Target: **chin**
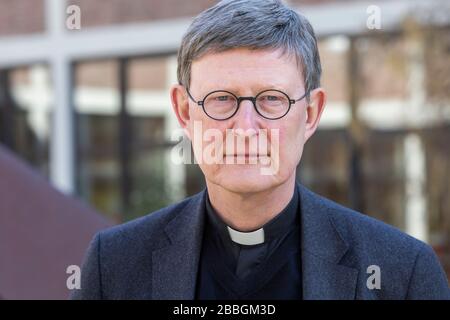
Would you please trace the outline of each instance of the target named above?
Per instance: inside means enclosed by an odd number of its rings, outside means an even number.
[[[238,193],[251,193],[267,191],[283,183],[283,179],[278,174],[272,175],[265,175],[261,174],[261,167],[253,165],[226,165],[228,166],[223,166],[215,173],[213,178],[208,180],[231,192]]]

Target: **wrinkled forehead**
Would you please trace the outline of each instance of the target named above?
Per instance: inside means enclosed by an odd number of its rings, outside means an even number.
[[[294,55],[290,55],[279,49],[259,49],[237,48],[219,52],[212,51],[205,54],[193,61],[191,69],[191,80],[190,87],[202,90],[216,89],[219,85],[222,89],[237,90],[244,88],[257,89],[265,88],[289,89],[294,86],[297,88],[304,85],[302,71],[296,58]]]

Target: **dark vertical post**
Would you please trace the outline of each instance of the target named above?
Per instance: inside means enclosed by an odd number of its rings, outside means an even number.
[[[350,41],[348,68],[349,76],[349,100],[351,112],[351,121],[349,129],[349,135],[350,141],[349,148],[350,152],[349,167],[349,171],[350,175],[349,180],[349,202],[352,208],[359,211],[364,211],[363,190],[361,166],[361,155],[363,143],[363,128],[360,121],[359,122],[357,114],[360,97],[359,65],[358,56],[356,45],[357,38],[351,36]]]
[[[120,188],[122,201],[121,202],[121,218],[123,222],[130,206],[130,196],[131,184],[130,169],[131,147],[131,128],[130,119],[127,108],[128,71],[127,73],[128,58],[119,58],[119,88],[120,102],[119,125],[119,150],[120,172]]]
[[[76,194],[81,194],[81,182],[82,180],[80,174],[82,166],[81,162],[82,160],[81,147],[80,134],[81,136],[79,118],[79,114],[76,109],[75,100],[75,89],[77,85],[76,79],[77,63],[76,61],[71,61],[69,68],[70,85],[69,86],[69,103],[71,107],[71,111],[73,114],[72,120],[73,122],[72,128],[73,132],[73,143],[74,149],[73,156],[75,160],[74,166],[73,170],[74,170],[75,185],[74,189]]]
[[[9,149],[14,150],[15,147],[13,138],[14,136],[13,132],[14,128],[13,124],[14,120],[14,105],[10,95],[9,70],[4,69],[0,71],[0,104],[2,109],[0,128],[0,142],[7,146]]]

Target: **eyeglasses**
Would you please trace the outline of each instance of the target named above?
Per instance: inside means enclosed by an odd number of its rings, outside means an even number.
[[[239,97],[231,92],[223,90],[216,90],[209,93],[205,96],[203,100],[197,101],[194,99],[188,89],[186,88],[189,98],[203,108],[203,111],[212,119],[221,121],[229,119],[236,114],[242,101],[247,100],[251,101],[257,113],[264,118],[271,120],[279,119],[283,117],[289,112],[291,105],[303,99],[308,95],[308,91],[298,99],[292,99],[285,93],[279,90],[273,89],[265,90],[252,97]]]

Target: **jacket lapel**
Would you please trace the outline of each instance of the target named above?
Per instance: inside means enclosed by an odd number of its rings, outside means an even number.
[[[329,299],[355,299],[358,270],[345,265],[340,262],[347,252],[349,247],[334,225],[332,217],[333,213],[323,199],[299,184],[298,188],[300,195],[302,238],[301,242],[302,252],[303,299],[307,300],[316,299],[322,300]]]
[[[198,269],[202,238],[203,233],[205,198],[205,190],[192,198],[183,210],[180,211],[175,218],[166,225],[165,232],[169,240],[166,246],[152,252],[152,299],[181,299],[190,300],[195,298],[195,288]]]

